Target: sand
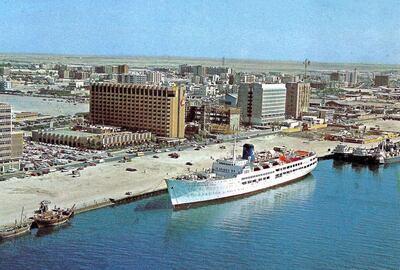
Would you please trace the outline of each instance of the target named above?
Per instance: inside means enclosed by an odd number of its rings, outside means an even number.
[[[155,159],[152,155],[132,159],[131,162],[124,163],[112,162],[100,164],[95,167],[89,167],[82,171],[80,177],[73,178],[70,172],[66,173],[57,172],[37,177],[29,177],[22,179],[10,179],[6,181],[0,182],[0,225],[12,223],[19,215],[23,206],[27,215],[31,216],[34,210],[38,208],[39,204],[42,200],[48,200],[60,207],[71,207],[74,203],[79,208],[108,200],[108,198],[120,198],[128,191],[134,194],[139,194],[166,188],[164,179],[184,173],[190,170],[209,168],[213,161],[210,157],[219,158],[231,155],[233,143],[224,143],[226,150],[220,150],[221,144],[208,146],[204,149],[195,152],[193,148],[180,152],[180,158],[174,159],[168,157],[168,153],[156,154],[161,158]],[[246,142],[254,143],[256,150],[269,149],[275,146],[285,145],[290,148],[316,151],[318,155],[325,155],[329,148],[333,149],[337,142],[323,141],[306,141],[300,138],[287,137],[283,135],[272,135],[238,142],[238,154],[241,153],[241,145]],[[136,168],[137,172],[129,172],[124,169],[129,167]],[[193,166],[184,165],[188,161],[192,162]]]

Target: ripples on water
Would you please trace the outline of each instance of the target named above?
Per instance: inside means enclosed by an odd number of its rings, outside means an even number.
[[[0,269],[194,269],[376,269],[400,269],[400,165],[384,167],[367,167],[329,161],[322,161],[312,175],[299,182],[240,200],[181,211],[172,211],[167,195],[160,196],[117,207],[103,209],[76,216],[70,225],[45,233],[34,230],[31,235],[0,244]]]

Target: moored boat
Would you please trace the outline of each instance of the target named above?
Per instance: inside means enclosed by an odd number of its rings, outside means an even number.
[[[338,144],[333,151],[332,154],[333,159],[346,161],[350,160],[353,154],[353,148],[347,145],[343,144]]]
[[[73,205],[73,207],[69,209],[65,209],[55,208],[51,210],[48,209],[49,201],[42,201],[40,204],[40,208],[36,211],[34,217],[33,215],[33,219],[36,224],[38,228],[51,227],[57,226],[65,223],[69,221],[70,218],[74,215],[74,211],[75,205]]]
[[[15,224],[12,226],[5,226],[2,228],[0,228],[0,240],[3,240],[12,238],[20,236],[29,232],[31,228],[32,221],[30,220],[24,220],[23,212],[24,210],[22,209],[20,222],[15,221]]]
[[[379,144],[377,148],[376,149],[375,159],[376,163],[383,164],[387,164],[400,162],[400,148],[399,143],[394,143],[387,139],[387,140]]]
[[[5,227],[1,229],[0,230],[0,240],[3,240],[12,238],[17,237],[24,234],[28,233],[30,230],[32,222],[31,221],[23,224],[16,224],[13,226],[9,227]]]
[[[351,160],[359,163],[365,163],[363,164],[373,163],[375,159],[374,156],[373,149],[368,149],[364,147],[358,147],[354,148],[353,154],[351,158]]]
[[[186,208],[196,205],[251,195],[276,186],[284,185],[302,178],[313,170],[317,166],[318,160],[317,155],[313,152],[299,150],[295,151],[277,147],[272,150],[254,153],[254,146],[246,143],[243,147],[243,155],[237,159],[234,149],[232,158],[219,159],[214,162],[211,170],[203,171],[168,179],[166,181],[172,205],[175,209]]]

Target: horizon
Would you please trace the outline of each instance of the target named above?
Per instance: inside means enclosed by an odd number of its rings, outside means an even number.
[[[400,37],[397,30],[400,26],[395,10],[400,7],[400,3],[395,1],[386,1],[382,3],[371,1],[353,1],[349,3],[345,1],[275,1],[267,3],[259,0],[244,3],[235,1],[227,3],[204,1],[193,2],[160,0],[143,3],[136,1],[111,1],[55,2],[47,0],[35,2],[15,1],[4,1],[1,13],[4,22],[0,27],[1,32],[10,33],[0,45],[0,51],[11,54],[40,54],[127,57],[180,57],[184,58],[231,59],[261,61],[302,61],[307,58],[314,62],[327,63],[400,65]],[[386,18],[378,21],[374,18]]]
[[[36,56],[59,57],[82,58],[106,58],[113,59],[111,58],[120,59],[124,58],[131,59],[137,58],[150,59],[168,59],[197,60],[222,61],[222,58],[226,61],[249,62],[281,63],[300,64],[302,65],[305,59],[300,60],[283,59],[283,60],[252,58],[245,58],[218,57],[194,56],[166,55],[126,55],[110,54],[106,55],[98,54],[72,54],[31,52],[0,52],[0,57],[8,55],[11,56],[19,55],[20,56],[26,56],[32,55]],[[307,59],[311,61],[311,64],[344,65],[359,65],[382,66],[392,66],[400,68],[400,63],[385,63],[363,62],[343,62],[321,61],[313,61],[313,59]]]

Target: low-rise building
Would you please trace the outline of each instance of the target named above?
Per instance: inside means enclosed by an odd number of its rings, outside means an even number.
[[[71,147],[90,149],[105,149],[118,148],[129,145],[138,144],[151,141],[152,140],[152,136],[151,132],[142,132],[116,131],[113,129],[106,129],[102,132],[99,132],[100,127],[88,127],[88,130],[82,129],[78,130],[66,129],[58,129],[34,131],[32,133],[32,140],[34,141],[52,144],[67,145]]]

